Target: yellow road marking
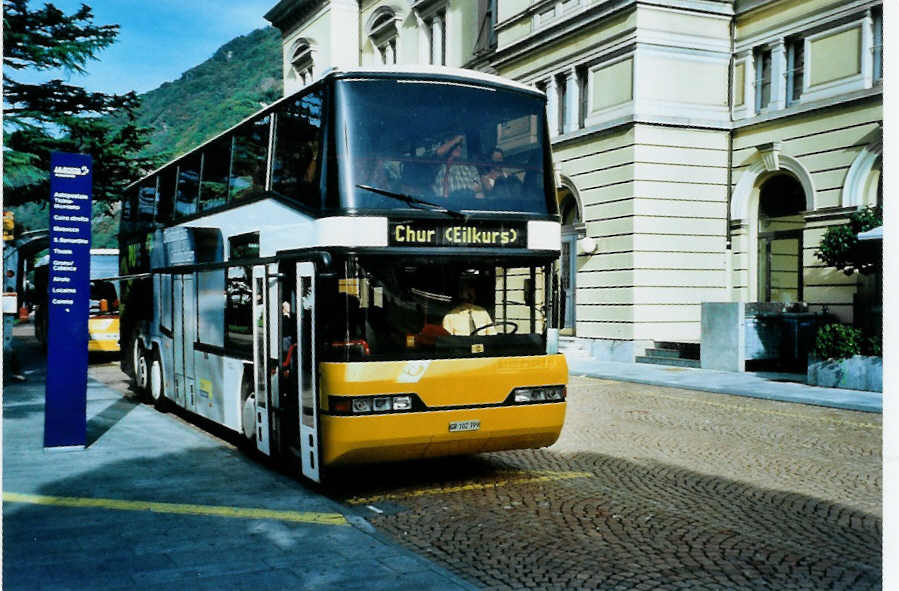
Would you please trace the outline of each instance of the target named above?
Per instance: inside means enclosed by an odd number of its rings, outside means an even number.
[[[589,472],[574,472],[531,471],[520,477],[511,477],[498,480],[494,480],[447,487],[436,487],[421,489],[415,489],[386,494],[367,497],[354,497],[344,501],[349,504],[367,504],[381,501],[433,495],[446,494],[475,490],[482,490],[501,487],[513,484],[525,484],[579,478],[587,478],[595,475]]]
[[[97,508],[130,511],[148,511],[162,513],[213,516],[233,518],[264,519],[338,526],[348,525],[344,516],[338,513],[304,512],[221,506],[216,506],[110,499],[48,496],[16,493],[3,491],[3,500],[7,502],[82,508]]]
[[[862,428],[869,429],[881,429],[882,425],[874,423],[867,423],[840,419],[829,417],[820,417],[808,416],[792,413],[754,408],[745,405],[733,404],[702,400],[688,397],[644,392],[647,396],[667,399],[681,402],[685,401],[731,410],[737,410],[775,416],[800,419],[810,421],[816,421]]]

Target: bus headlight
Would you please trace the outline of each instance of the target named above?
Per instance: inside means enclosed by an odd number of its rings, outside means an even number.
[[[540,386],[538,387],[527,387],[517,388],[513,390],[510,396],[511,401],[517,404],[549,401],[549,402],[565,400],[566,394],[566,386]]]
[[[394,396],[392,400],[392,406],[393,410],[398,411],[404,411],[412,409],[412,400],[410,396]]]
[[[418,400],[416,394],[407,394],[349,397],[339,396],[329,396],[329,409],[332,414],[342,416],[365,414],[379,414],[403,412],[411,412],[417,410],[424,410],[424,405]]]
[[[352,404],[352,410],[354,414],[359,413],[366,413],[371,412],[372,408],[372,403],[370,398],[354,398]]]

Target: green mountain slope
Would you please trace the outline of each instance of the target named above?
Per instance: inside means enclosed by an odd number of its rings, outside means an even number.
[[[138,118],[138,124],[154,129],[150,144],[146,150],[147,155],[160,155],[168,159],[181,155],[279,98],[282,94],[280,33],[275,29],[268,27],[237,38],[224,45],[208,60],[184,73],[178,80],[165,83],[158,88],[141,96],[142,104]]]
[[[233,39],[218,49],[211,58],[184,73],[177,80],[165,83],[156,89],[141,95],[142,105],[138,112],[138,123],[153,130],[143,155],[156,156],[166,161],[184,153],[224,131],[282,96],[281,43],[279,32],[271,26]],[[118,207],[112,207],[108,213],[105,205],[95,205],[92,226],[92,247],[117,247]],[[47,228],[49,212],[46,204],[28,204],[15,208],[18,231]],[[134,180],[148,172],[135,170]]]

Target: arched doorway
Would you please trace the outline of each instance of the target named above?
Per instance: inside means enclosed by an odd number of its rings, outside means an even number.
[[[578,250],[578,239],[585,235],[585,228],[583,223],[580,202],[574,189],[565,183],[558,190],[557,194],[562,225],[561,281],[560,316],[561,323],[560,334],[574,337],[576,330],[576,281],[578,266],[577,262]]]
[[[802,186],[795,177],[787,173],[778,173],[765,180],[759,188],[757,285],[758,301],[790,303],[803,301],[803,231],[805,223],[802,213],[806,207],[806,197]]]

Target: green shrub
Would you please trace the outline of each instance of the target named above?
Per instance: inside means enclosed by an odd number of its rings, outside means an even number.
[[[870,206],[851,213],[847,224],[829,227],[824,234],[815,254],[817,258],[829,266],[834,267],[844,272],[848,277],[857,271],[864,274],[870,274],[879,271],[882,267],[882,259],[879,253],[874,249],[861,245],[857,237],[858,233],[883,225],[882,208],[878,206],[874,207]]]
[[[845,359],[861,353],[862,345],[862,331],[847,325],[836,323],[831,323],[818,329],[815,344],[815,352],[819,359]]]
[[[869,336],[864,338],[862,344],[862,354],[870,356],[882,357],[882,335]]]

